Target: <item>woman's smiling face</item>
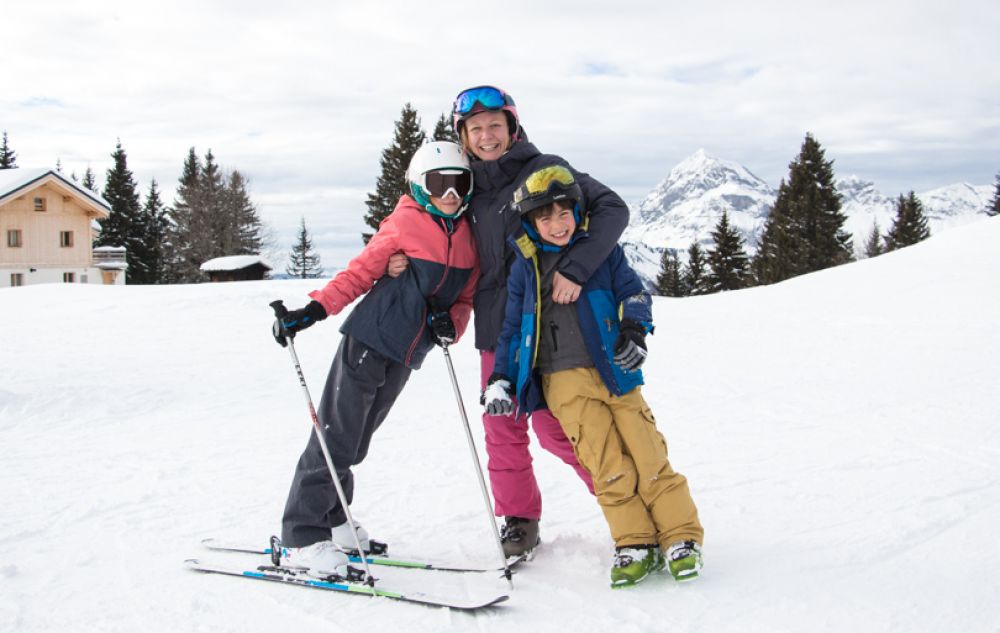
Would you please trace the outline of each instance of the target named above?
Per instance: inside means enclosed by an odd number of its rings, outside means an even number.
[[[506,114],[501,111],[485,111],[474,115],[465,120],[464,127],[467,137],[467,143],[472,152],[481,160],[488,161],[497,160],[509,149],[510,141],[510,134]]]

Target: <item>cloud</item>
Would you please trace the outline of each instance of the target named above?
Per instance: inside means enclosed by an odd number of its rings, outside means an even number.
[[[302,216],[317,235],[361,230],[367,192],[374,190],[381,152],[390,142],[402,104],[411,102],[429,130],[462,87],[492,82],[512,92],[530,138],[544,151],[558,153],[636,203],[681,160],[702,146],[721,158],[739,161],[773,185],[784,177],[808,130],[824,145],[838,172],[855,173],[890,191],[924,190],[954,182],[991,183],[998,168],[1000,82],[993,67],[1000,56],[1000,14],[986,1],[784,2],[671,3],[629,0],[592,7],[566,0],[548,3],[513,0],[501,4],[383,2],[362,3],[231,1],[151,4],[138,11],[132,2],[112,0],[93,6],[63,0],[14,4],[4,9],[6,46],[15,59],[0,69],[5,130],[22,166],[50,166],[60,159],[66,171],[81,174],[90,165],[102,182],[118,137],[142,188],[155,176],[169,203],[189,147],[203,155],[210,147],[221,164],[248,176],[263,216],[289,246]],[[332,267],[343,244],[330,237],[323,263]]]

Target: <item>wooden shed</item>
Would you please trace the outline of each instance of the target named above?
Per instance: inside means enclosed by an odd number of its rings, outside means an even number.
[[[245,281],[250,280],[263,280],[272,269],[271,265],[260,256],[252,255],[241,255],[216,258],[205,262],[199,268],[208,274],[211,282]]]

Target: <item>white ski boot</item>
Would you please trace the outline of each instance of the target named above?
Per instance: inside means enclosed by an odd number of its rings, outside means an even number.
[[[359,523],[355,520],[355,526],[357,529],[358,540],[366,555],[386,555],[388,550],[387,544],[370,538],[366,529]],[[357,549],[357,545],[351,533],[349,524],[346,522],[331,529],[332,540],[340,549],[346,552],[355,552]]]
[[[348,557],[333,541],[321,541],[302,548],[281,547],[281,565],[291,568],[300,568],[306,570],[309,575],[320,577],[327,577],[333,575],[348,578]]]

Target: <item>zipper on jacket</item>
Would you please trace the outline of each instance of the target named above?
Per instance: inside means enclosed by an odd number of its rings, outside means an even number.
[[[550,321],[549,326],[551,332],[551,336],[553,348],[553,352],[558,352],[558,330],[559,328],[555,321]]]
[[[537,366],[538,342],[539,337],[542,331],[541,324],[541,278],[539,261],[537,254],[532,254],[532,258],[535,274],[536,293],[535,298],[535,329],[534,327],[535,339],[532,354],[532,360],[530,366],[532,370]]]
[[[448,275],[450,268],[452,252],[452,234],[446,231],[447,243],[444,271],[440,280],[430,294],[430,299],[442,287]],[[412,355],[422,336],[427,320],[427,308],[426,301],[422,314],[421,324],[416,336],[412,342],[408,350],[405,363],[407,367],[410,365]]]

